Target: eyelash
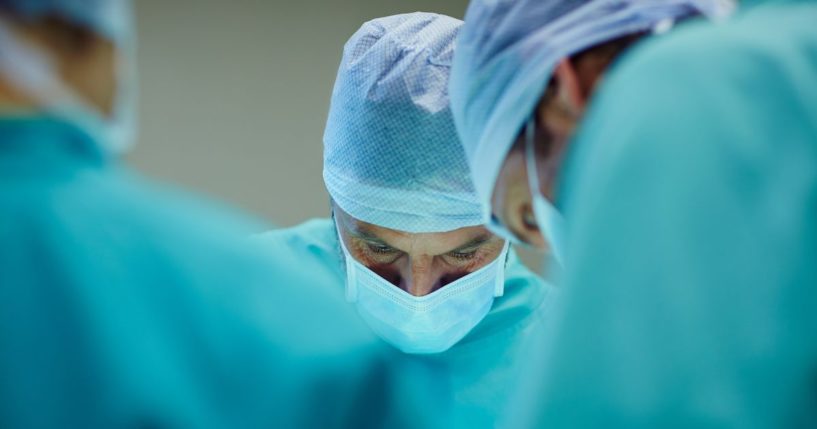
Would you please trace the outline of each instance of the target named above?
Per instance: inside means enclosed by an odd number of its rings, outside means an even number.
[[[372,252],[377,254],[386,255],[393,254],[396,250],[392,248],[387,246],[383,246],[372,244],[367,244],[368,249]]]
[[[453,252],[448,255],[452,256],[456,259],[463,260],[468,260],[472,259],[476,256],[477,252],[476,250],[472,250],[474,251],[464,252]]]

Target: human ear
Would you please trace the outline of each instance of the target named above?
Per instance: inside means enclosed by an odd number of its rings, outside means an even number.
[[[587,101],[587,96],[582,87],[582,83],[578,72],[571,59],[565,58],[558,63],[554,69],[553,78],[555,86],[555,96],[561,105],[567,109],[573,116],[577,116],[583,111]]]

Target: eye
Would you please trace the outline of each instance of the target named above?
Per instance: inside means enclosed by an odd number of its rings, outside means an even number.
[[[456,259],[461,260],[469,260],[473,259],[476,255],[477,254],[477,250],[475,248],[474,250],[464,251],[457,251],[449,253],[450,256]]]
[[[377,254],[386,254],[386,255],[395,253],[396,249],[384,244],[371,243],[367,243],[367,246],[370,251]]]

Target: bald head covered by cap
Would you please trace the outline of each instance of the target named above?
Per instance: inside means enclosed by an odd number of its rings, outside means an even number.
[[[550,79],[555,65],[562,59],[592,47],[624,36],[651,30],[671,21],[697,14],[713,17],[723,16],[731,12],[732,2],[728,0],[475,0],[470,3],[459,39],[450,85],[452,111],[472,173],[484,216],[490,216],[490,198],[501,166],[516,137],[536,106]]]
[[[448,80],[454,52],[454,42],[462,23],[456,19],[432,13],[414,13],[381,18],[365,23],[346,44],[334,89],[324,137],[324,180],[328,191],[336,204],[354,218],[383,227],[413,233],[443,232],[481,224],[480,208],[471,182],[467,164],[451,115],[448,94]]]

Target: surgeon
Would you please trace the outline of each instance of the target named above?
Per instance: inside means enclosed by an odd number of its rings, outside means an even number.
[[[561,165],[575,129],[608,69],[630,48],[641,42],[701,16],[718,19],[730,13],[731,2],[717,0],[595,1],[591,0],[559,1],[487,2],[478,0],[471,3],[452,73],[451,86],[452,109],[471,169],[485,219],[491,230],[506,238],[547,250],[559,265],[565,264],[565,221],[557,204]]]
[[[716,25],[700,21],[643,44],[607,74],[572,140],[555,188],[556,204],[567,218],[568,261],[562,314],[539,370],[529,372],[538,387],[520,394],[518,427],[750,427],[754,428],[817,427],[817,288],[817,144],[817,1],[745,1],[734,17]],[[544,2],[475,2],[468,14],[462,41],[476,52],[485,48],[479,39],[501,38],[496,25],[518,33],[501,44],[510,48],[556,24]],[[585,18],[610,2],[584,2]],[[487,56],[483,63],[502,64],[501,50]],[[466,97],[460,107],[479,103]]]
[[[524,343],[540,328],[554,295],[551,288],[523,266],[506,241],[485,229],[466,163],[451,115],[447,87],[455,40],[462,23],[457,19],[430,13],[415,13],[375,19],[363,25],[346,44],[333,93],[324,138],[324,182],[332,200],[332,218],[309,221],[290,229],[272,231],[258,238],[270,254],[295,253],[301,270],[333,277],[337,296],[344,295],[375,334],[401,354],[394,359],[411,364],[421,363],[443,368],[444,375],[426,387],[425,408],[436,411],[438,427],[492,427],[507,398],[510,382],[517,374]],[[439,400],[432,393],[442,387],[452,393]]]
[[[111,0],[1,0],[0,5],[0,428],[78,428],[403,427],[424,424],[412,415],[411,403],[398,404],[411,420],[390,413],[396,377],[377,340],[344,302],[325,293],[332,284],[319,274],[293,270],[299,262],[286,254],[270,260],[246,251],[245,234],[259,225],[233,210],[146,179],[122,165],[120,158],[134,141],[134,64],[129,1]]]

